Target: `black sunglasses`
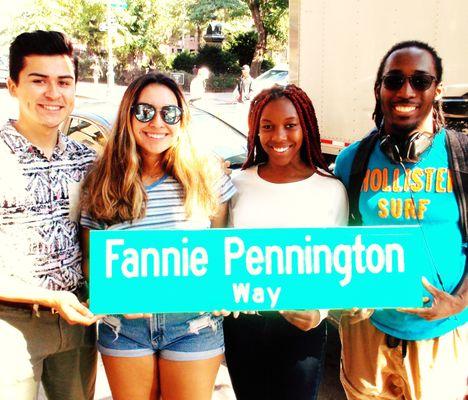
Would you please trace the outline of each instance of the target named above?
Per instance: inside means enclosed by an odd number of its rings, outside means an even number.
[[[434,81],[438,81],[435,77],[429,74],[416,74],[407,76],[400,74],[389,74],[382,77],[382,82],[385,88],[392,91],[396,91],[401,89],[407,80],[408,80],[412,88],[417,91],[425,91],[429,89]]]
[[[131,109],[136,119],[141,122],[148,122],[152,120],[155,116],[158,110],[150,104],[144,103],[139,103],[132,106]],[[169,105],[167,106],[163,106],[159,111],[160,115],[162,119],[166,124],[173,125],[177,124],[180,120],[183,113],[183,110],[179,107],[175,105]]]

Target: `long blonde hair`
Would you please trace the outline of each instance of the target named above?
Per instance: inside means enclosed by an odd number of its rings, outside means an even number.
[[[175,82],[163,74],[150,73],[140,76],[129,85],[123,96],[118,112],[118,116],[102,155],[94,164],[84,183],[82,201],[82,206],[89,216],[95,220],[109,224],[135,220],[144,217],[146,211],[147,195],[142,179],[142,160],[131,127],[131,108],[137,101],[143,89],[150,84],[161,84],[170,89],[177,98],[178,105],[183,111],[180,123],[180,132],[173,145],[164,152],[161,164],[165,173],[175,178],[184,189],[184,205],[187,216],[200,215],[211,217],[215,215],[219,205],[218,183],[221,176],[220,164],[211,159],[199,156],[191,141],[188,129],[190,118],[189,109],[182,93]]]

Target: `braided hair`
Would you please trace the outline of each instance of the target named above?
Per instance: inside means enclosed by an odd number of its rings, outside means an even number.
[[[426,43],[418,41],[404,41],[396,44],[388,51],[382,59],[378,70],[376,80],[374,84],[374,93],[377,93],[380,89],[382,82],[383,71],[387,61],[391,54],[398,50],[409,48],[415,48],[427,51],[432,57],[436,72],[436,84],[439,84],[442,80],[443,70],[442,61],[435,49]],[[442,109],[442,104],[440,100],[434,100],[433,109],[434,132],[438,132],[445,124],[445,121]],[[380,128],[383,120],[383,115],[381,107],[381,102],[379,98],[376,98],[376,105],[372,117],[375,122],[377,128]]]
[[[248,138],[248,151],[247,158],[241,169],[245,169],[261,163],[267,162],[268,157],[260,142],[259,133],[260,120],[264,109],[267,104],[272,101],[281,98],[285,98],[289,99],[296,109],[302,130],[303,134],[303,142],[300,151],[300,155],[303,162],[321,175],[329,176],[331,173],[321,151],[319,130],[316,116],[314,108],[310,99],[304,91],[295,85],[291,84],[286,86],[275,85],[271,88],[261,91],[251,102],[248,119],[248,125],[249,129]],[[317,166],[330,174],[325,175],[318,170]]]

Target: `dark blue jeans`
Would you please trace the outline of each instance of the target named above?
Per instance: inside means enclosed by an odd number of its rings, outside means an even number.
[[[249,315],[241,314],[238,319],[227,317],[224,321],[224,330],[226,351],[225,355],[234,390],[238,400],[262,399],[293,400],[316,400],[318,392],[319,385],[322,374],[326,343],[326,325],[323,321],[317,328],[304,332],[292,325],[276,312],[268,312],[261,315]]]

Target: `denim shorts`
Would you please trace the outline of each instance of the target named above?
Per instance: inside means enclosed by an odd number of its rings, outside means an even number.
[[[150,318],[128,319],[121,315],[109,315],[102,319],[99,324],[98,349],[103,355],[123,357],[140,357],[155,354],[164,359],[176,361],[188,361],[208,359],[224,353],[224,340],[222,323],[223,318],[214,316],[210,313],[197,314],[191,313],[185,313],[177,314],[169,313],[167,314],[153,314]]]

